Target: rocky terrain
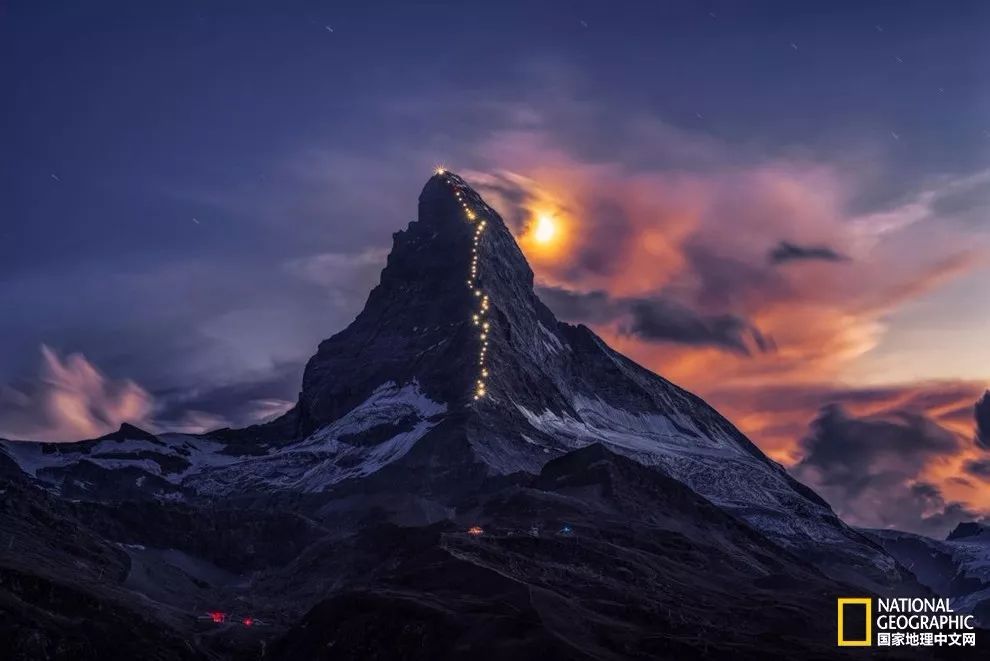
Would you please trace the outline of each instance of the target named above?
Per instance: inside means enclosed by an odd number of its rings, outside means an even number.
[[[953,610],[975,614],[983,627],[990,628],[990,527],[977,523],[961,523],[942,541],[915,534],[892,530],[874,530],[868,531],[883,547],[917,577],[918,581],[939,595],[952,598]]]

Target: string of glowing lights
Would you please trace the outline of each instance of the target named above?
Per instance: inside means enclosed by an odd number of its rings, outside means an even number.
[[[479,349],[478,362],[479,368],[478,377],[475,384],[473,399],[478,401],[487,395],[487,381],[489,374],[487,366],[488,338],[491,328],[491,324],[487,317],[490,306],[489,297],[479,286],[479,252],[481,239],[487,224],[487,220],[479,217],[465,198],[460,187],[453,182],[450,175],[441,167],[436,169],[436,174],[443,176],[447,184],[454,188],[457,200],[461,205],[468,221],[475,224],[475,229],[472,244],[472,254],[467,285],[477,300],[477,310],[472,315],[472,324],[479,329]]]

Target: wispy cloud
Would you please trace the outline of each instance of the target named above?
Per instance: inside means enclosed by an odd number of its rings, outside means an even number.
[[[156,396],[130,378],[109,376],[81,353],[63,355],[49,346],[42,346],[40,367],[34,376],[9,385],[0,385],[0,438],[45,441],[75,441],[96,437],[115,430],[124,422],[155,432],[201,433],[222,427],[244,426],[270,420],[291,408],[295,401],[274,397],[273,393],[297,391],[302,366],[294,363],[284,363],[225,384],[160,392]]]
[[[114,379],[103,373],[80,353],[63,356],[50,347],[41,346],[41,366],[36,379],[20,386],[0,386],[0,436],[17,439],[33,439],[58,441],[91,438],[116,429],[123,421],[150,428],[154,403],[151,394],[130,379]]]

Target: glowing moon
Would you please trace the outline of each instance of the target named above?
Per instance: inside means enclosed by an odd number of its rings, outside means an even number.
[[[532,230],[532,238],[538,243],[543,244],[547,244],[553,241],[556,237],[558,230],[555,220],[550,215],[539,215]]]
[[[575,222],[558,205],[542,204],[538,208],[528,208],[528,217],[518,240],[528,260],[535,265],[556,263],[566,256],[574,240]]]

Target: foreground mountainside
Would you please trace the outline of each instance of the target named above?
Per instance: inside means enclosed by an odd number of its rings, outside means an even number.
[[[829,593],[839,586],[674,480],[595,444],[549,462],[537,477],[525,485],[507,489],[463,514],[485,532],[475,536],[442,523],[419,530],[410,546],[407,531],[392,528],[376,531],[373,546],[398,546],[372,586],[358,586],[320,601],[275,647],[289,658],[390,658],[388,651],[405,648],[405,638],[415,639],[422,658],[560,658],[589,659],[664,658],[762,658],[820,652],[831,633]],[[334,640],[333,653],[326,650],[326,641]]]
[[[832,658],[834,596],[858,590],[836,582],[667,475],[593,444],[548,462],[539,474],[479,497],[448,520],[421,526],[398,526],[380,511],[349,527],[330,517],[320,520],[282,510],[190,506],[180,503],[125,502],[113,505],[59,498],[23,477],[3,471],[0,528],[12,541],[0,546],[0,645],[9,659],[417,659],[703,659]]]
[[[504,658],[538,654],[547,658],[809,658],[834,652],[834,595],[872,593],[919,595],[925,589],[874,540],[844,525],[818,496],[789,476],[705,402],[613,351],[588,328],[559,323],[533,292],[533,274],[502,219],[459,176],[443,171],[429,180],[419,199],[419,219],[397,234],[380,282],[353,323],[323,343],[307,365],[297,406],[271,424],[198,436],[148,433],[129,425],[98,439],[68,444],[0,442],[0,474],[5,496],[1,530],[12,542],[0,545],[0,640],[20,658],[130,658],[122,650],[151,644],[159,658],[201,658],[207,654],[251,658]]]

